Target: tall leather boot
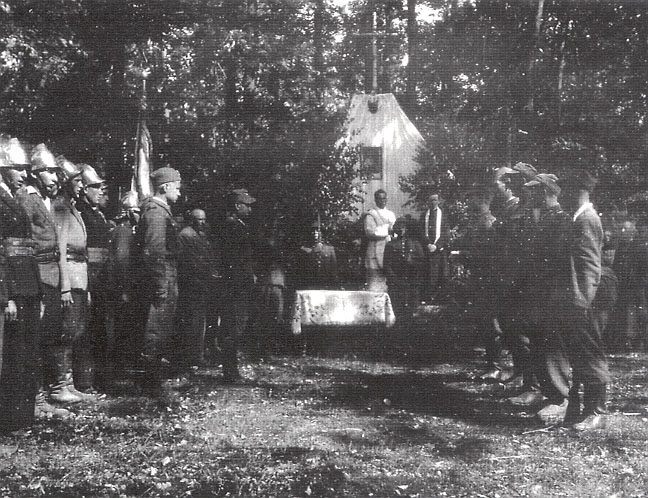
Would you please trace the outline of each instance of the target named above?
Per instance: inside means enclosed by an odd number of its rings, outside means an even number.
[[[56,368],[56,377],[54,383],[50,385],[49,394],[50,401],[61,404],[71,404],[81,402],[82,398],[73,392],[72,361],[72,351],[70,347],[62,346],[51,347],[50,353]]]
[[[85,401],[95,401],[99,398],[94,392],[93,384],[94,376],[94,362],[89,352],[77,352],[78,354],[74,356],[73,367],[73,383],[70,387],[70,390],[76,395],[80,397]]]
[[[570,389],[568,399],[568,405],[564,423],[567,425],[570,425],[578,422],[581,417],[581,399],[580,390],[581,386],[580,382],[574,380]]]
[[[573,428],[578,431],[588,431],[606,428],[606,418],[607,386],[603,383],[587,383],[584,387],[584,409],[583,413],[586,417],[583,421],[573,425]]]

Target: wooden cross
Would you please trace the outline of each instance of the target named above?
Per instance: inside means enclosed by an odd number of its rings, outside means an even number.
[[[377,38],[385,38],[391,36],[399,36],[395,33],[379,33],[376,31],[377,15],[375,11],[373,11],[371,21],[371,31],[366,33],[358,33],[351,35],[358,37],[371,39],[372,55],[372,84],[371,93],[373,94],[377,93],[378,88],[377,79],[378,65],[377,42]]]

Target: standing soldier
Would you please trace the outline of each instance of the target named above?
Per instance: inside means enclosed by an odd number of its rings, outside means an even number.
[[[141,350],[138,322],[137,303],[133,295],[135,280],[133,276],[135,269],[133,262],[136,228],[139,218],[139,209],[137,196],[136,192],[127,192],[120,200],[120,209],[115,221],[116,225],[111,234],[109,255],[112,294],[115,300],[114,305],[109,310],[113,315],[111,320],[114,325],[115,349],[108,352],[108,362],[113,365],[112,372],[114,383],[127,380],[125,375],[127,368],[136,366],[137,352]]]
[[[182,319],[185,331],[183,335],[186,339],[185,344],[187,351],[185,359],[189,366],[204,365],[205,360],[204,356],[205,336],[207,325],[207,308],[215,288],[215,280],[219,277],[216,257],[214,249],[206,232],[207,224],[205,211],[201,209],[193,209],[190,214],[190,225],[184,228],[179,235],[182,245],[182,250],[179,270],[181,275],[180,296]]]
[[[30,425],[35,414],[35,401],[38,387],[37,382],[39,336],[40,286],[37,263],[34,257],[34,242],[31,236],[31,226],[27,214],[15,197],[25,183],[29,161],[19,142],[15,138],[1,144],[0,157],[0,303],[0,418],[0,431],[13,431]],[[37,415],[44,414],[40,408]]]
[[[250,195],[246,189],[234,189],[228,197],[230,212],[225,221],[222,236],[222,255],[227,297],[229,301],[224,312],[224,321],[222,343],[221,347],[224,381],[230,383],[240,379],[240,374],[238,368],[238,342],[248,331],[248,324],[251,315],[253,294],[256,281],[254,266],[254,241],[250,228],[247,223],[252,210],[252,204],[257,200]]]
[[[177,224],[173,218],[170,205],[176,202],[180,197],[181,179],[180,173],[173,168],[165,167],[155,171],[150,175],[155,195],[144,200],[141,209],[141,217],[136,235],[138,264],[141,290],[146,294],[142,296],[146,318],[143,339],[143,355],[145,373],[144,388],[146,393],[155,397],[163,395],[162,386],[162,368],[165,351],[173,334],[178,294],[177,279],[177,260],[180,250]]]
[[[109,351],[114,350],[114,327],[107,320],[109,308],[115,301],[111,293],[113,286],[107,267],[110,233],[113,226],[106,218],[102,211],[105,207],[108,200],[106,192],[106,183],[96,172],[91,165],[81,164],[83,187],[83,192],[76,206],[80,212],[86,227],[88,247],[88,284],[92,299],[88,327],[88,333],[93,346],[93,356],[96,372],[93,372],[93,365],[89,363],[83,367],[85,372],[82,377],[75,376],[76,387],[82,391],[92,391],[94,385],[107,386],[111,379],[110,371],[111,366],[108,360]]]
[[[335,289],[339,288],[339,282],[336,252],[334,247],[328,244],[323,240],[320,220],[316,220],[311,226],[312,238],[308,247],[304,246],[300,247],[299,270],[300,274],[298,277],[299,289]]]
[[[59,167],[53,155],[43,143],[32,150],[30,169],[28,177],[29,184],[17,193],[16,198],[27,213],[34,242],[34,252],[38,267],[42,298],[42,305],[40,327],[40,351],[43,375],[39,379],[39,389],[44,385],[51,385],[49,392],[49,399],[57,403],[77,402],[81,399],[67,390],[67,386],[63,385],[57,386],[56,380],[59,372],[55,354],[61,342],[62,320],[62,311],[60,286],[59,245],[56,224],[53,213],[53,202],[59,191],[58,171]],[[46,403],[45,392],[39,392],[36,402],[36,414],[41,415],[66,416],[71,414],[66,410],[57,409]]]
[[[582,413],[583,420],[574,424],[574,429],[583,431],[605,428],[606,398],[607,384],[610,378],[600,330],[597,329],[592,308],[601,277],[601,267],[603,232],[600,219],[589,198],[597,182],[589,172],[580,170],[571,171],[562,183],[565,208],[571,214],[571,221],[567,227],[565,252],[567,277],[559,282],[556,302],[561,305],[555,308],[558,321],[555,332],[547,349],[547,361],[554,384],[564,397],[569,394],[569,402],[562,401],[561,405],[551,404],[544,408],[545,412],[564,413],[567,407],[568,423],[580,418],[580,400],[575,391],[569,392],[569,377],[571,365],[573,386],[577,387],[580,382],[584,388],[584,409]]]
[[[82,386],[86,386],[91,383],[94,362],[91,349],[92,344],[88,329],[88,309],[90,297],[88,291],[87,238],[86,228],[80,213],[75,206],[83,187],[81,175],[81,168],[59,155],[57,162],[60,168],[60,177],[62,185],[62,195],[58,197],[54,203],[54,217],[57,225],[60,259],[61,293],[61,302],[63,310],[61,341],[53,351],[58,367],[56,385],[57,390],[64,392],[71,402],[70,393],[79,400],[93,400],[93,395],[82,393],[76,389],[75,382]]]

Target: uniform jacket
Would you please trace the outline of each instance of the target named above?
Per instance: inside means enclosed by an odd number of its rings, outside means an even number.
[[[390,287],[402,285],[419,285],[424,275],[423,267],[425,260],[425,253],[421,243],[417,239],[407,236],[390,241],[386,246],[384,256],[384,269]]]
[[[35,245],[35,252],[36,256],[47,256],[48,262],[38,262],[40,280],[43,283],[54,287],[58,287],[60,283],[60,276],[58,252],[59,248],[57,229],[53,213],[48,210],[39,192],[34,187],[27,187],[17,192],[16,199],[26,212],[30,222],[32,235]]]
[[[580,308],[591,308],[601,279],[601,262],[603,238],[603,232],[600,219],[594,208],[590,206],[572,222],[569,235],[570,276],[569,303]]]
[[[181,244],[178,234],[178,227],[172,215],[169,205],[153,197],[149,197],[143,201],[141,208],[141,216],[136,234],[136,239],[138,251],[138,258],[137,263],[143,279],[147,284],[150,282],[153,291],[157,294],[162,295],[166,293],[167,288],[166,269],[168,265],[177,267],[177,259],[179,255]]]
[[[116,296],[130,293],[134,284],[133,277],[134,270],[133,259],[135,244],[135,230],[127,220],[125,222],[116,226],[111,233],[110,246],[109,250],[110,254],[110,272],[111,280],[113,284],[112,289]]]
[[[86,228],[80,213],[69,199],[65,197],[60,197],[53,203],[54,215],[59,235],[58,243],[59,243],[61,282],[61,291],[65,292],[73,289],[88,290],[88,267],[86,259],[87,255],[87,237]]]
[[[235,216],[228,216],[225,221],[221,240],[222,246],[222,256],[224,275],[230,285],[239,285],[245,287],[253,285],[255,281],[255,242],[249,227],[247,224]]]
[[[441,218],[440,235],[439,239],[435,242],[438,211],[429,209],[422,213],[420,221],[420,227],[422,235],[422,241],[425,248],[429,244],[433,244],[437,246],[437,251],[444,251],[448,246],[450,235],[447,214],[445,211],[441,211]],[[425,221],[428,217],[427,234],[426,231],[426,226]]]
[[[301,288],[306,289],[327,289],[337,287],[339,282],[336,253],[333,246],[321,242],[309,247],[302,247],[300,251],[300,256]]]
[[[197,231],[191,226],[187,226],[180,232],[179,237],[182,244],[182,248],[179,271],[182,278],[181,283],[185,284],[186,290],[196,292],[201,292],[208,289],[211,279],[219,273],[216,254],[212,245],[206,233]]]
[[[38,266],[33,256],[21,256],[5,257],[0,253],[0,303],[5,303],[9,299],[14,299],[19,296],[28,297],[38,296],[40,292]],[[7,237],[26,239],[31,240],[31,225],[27,213],[14,197],[9,194],[4,188],[0,187],[0,246]]]
[[[396,220],[395,214],[389,210],[385,209],[381,210],[376,209],[372,209],[366,214],[365,221],[364,232],[368,242],[366,251],[365,264],[366,268],[381,269],[383,266],[383,260],[385,247],[390,238],[390,233]]]
[[[87,233],[87,246],[90,248],[109,248],[110,233],[114,225],[109,222],[99,208],[91,206],[85,202],[79,201],[76,205],[84,221]]]

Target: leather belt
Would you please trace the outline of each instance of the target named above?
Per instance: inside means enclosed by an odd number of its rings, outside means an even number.
[[[83,263],[88,261],[88,259],[87,255],[85,251],[72,250],[68,247],[66,256],[66,260],[68,261],[75,262],[79,262]]]
[[[109,256],[109,251],[107,248],[93,247],[88,247],[88,262],[92,264],[99,264],[104,263],[108,260]]]
[[[51,251],[35,254],[35,258],[38,263],[42,264],[54,262],[58,262],[60,254],[59,254],[58,250],[54,250],[56,251]]]
[[[33,256],[34,252],[33,248],[35,244],[32,238],[28,238],[8,237],[2,240],[2,253],[7,257],[14,257]]]

